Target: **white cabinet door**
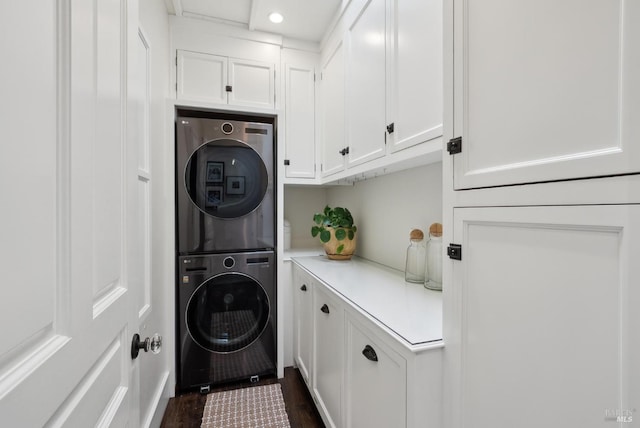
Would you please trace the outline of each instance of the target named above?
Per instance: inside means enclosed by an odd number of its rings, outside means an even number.
[[[275,104],[274,92],[275,84],[275,69],[273,64],[242,59],[229,58],[229,78],[228,83],[231,87],[228,93],[228,101],[230,105],[246,106],[268,108],[273,108]]]
[[[386,62],[385,58],[386,44],[386,9],[385,0],[369,0],[359,15],[349,27],[345,39],[348,47],[347,58],[346,94],[347,116],[347,126],[348,166],[354,166],[385,155],[386,121]]]
[[[285,64],[285,111],[286,127],[285,150],[285,177],[290,178],[315,178],[315,68],[313,64]]]
[[[228,79],[228,61],[227,57],[213,55],[189,51],[177,50],[177,95],[179,99],[189,99],[222,104],[227,104],[227,93],[225,89]]]
[[[462,245],[462,261],[452,261],[451,295],[455,314],[450,331],[460,334],[447,340],[447,350],[452,361],[460,361],[457,373],[453,374],[453,427],[535,428],[540,427],[602,427],[615,412],[632,412],[640,405],[640,367],[637,363],[640,353],[640,339],[636,330],[640,322],[640,288],[640,269],[636,261],[640,250],[640,205],[576,206],[454,209],[454,242]]]
[[[462,152],[454,156],[454,182],[457,189],[640,172],[640,122],[637,118],[640,108],[640,34],[640,3],[617,0],[567,0],[560,4],[555,0],[532,0],[528,1],[494,0],[479,2],[453,0],[454,20],[454,137],[462,137]]]
[[[342,42],[340,42],[328,58],[323,67],[321,75],[322,99],[322,139],[323,143],[322,150],[322,175],[327,176],[342,171],[345,166],[344,155],[338,152],[346,148],[345,127],[345,76],[344,51]]]
[[[377,427],[389,427],[400,428],[406,426],[406,393],[407,385],[406,360],[379,340],[367,329],[347,316],[347,338],[345,379],[346,401],[345,405],[346,419],[346,427],[352,428]]]
[[[177,98],[211,103],[266,108],[273,108],[275,104],[275,69],[273,64],[242,59],[231,58],[203,53],[178,50],[176,75],[177,83]]]
[[[294,294],[295,310],[294,333],[294,358],[297,365],[303,378],[309,387],[311,386],[310,378],[311,372],[313,336],[313,322],[312,309],[313,283],[309,276],[301,272],[300,268],[294,267],[294,286],[293,290]]]
[[[391,42],[388,51],[389,72],[388,87],[388,122],[393,123],[393,132],[388,135],[388,142],[392,152],[440,137],[443,130],[443,76],[442,72],[443,50],[443,41],[442,0],[403,1],[393,0],[389,20],[389,29],[392,33]]]
[[[313,347],[314,353],[312,382],[314,395],[317,399],[321,414],[325,417],[325,423],[330,427],[337,427],[342,426],[343,371],[344,365],[344,311],[340,302],[326,292],[319,286],[314,286],[313,291],[313,307],[311,313],[314,320],[314,340]]]

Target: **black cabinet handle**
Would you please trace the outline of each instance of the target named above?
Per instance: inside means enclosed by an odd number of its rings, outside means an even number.
[[[386,128],[388,133],[390,134],[394,132],[394,123],[388,124]]]
[[[306,284],[303,284],[300,288],[301,291],[307,291],[307,287]]]
[[[376,362],[379,360],[375,351],[370,345],[366,345],[362,352],[362,353],[368,360]]]
[[[326,314],[329,314],[330,312],[329,307],[325,304],[323,304],[322,308],[321,306],[321,311]]]

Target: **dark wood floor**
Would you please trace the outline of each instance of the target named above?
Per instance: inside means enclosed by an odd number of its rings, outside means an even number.
[[[284,378],[279,380],[275,378],[261,379],[259,383],[252,384],[248,383],[212,388],[212,392],[276,383],[281,384],[286,409],[292,428],[324,428],[324,425],[302,378],[298,370],[292,367],[286,367]],[[206,395],[195,392],[178,396],[170,399],[162,421],[161,428],[199,428],[206,399]]]

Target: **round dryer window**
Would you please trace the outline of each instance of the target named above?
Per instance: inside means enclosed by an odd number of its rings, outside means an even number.
[[[220,139],[203,144],[190,156],[185,169],[185,182],[187,193],[194,204],[202,211],[212,216],[225,219],[238,218],[250,213],[260,205],[267,191],[269,179],[266,166],[258,153],[248,145],[240,141],[228,139]]]
[[[213,352],[227,353],[238,351],[245,348],[258,339],[268,324],[269,318],[269,300],[265,291],[259,283],[245,274],[235,272],[222,274],[211,278],[203,283],[194,293],[189,300],[186,311],[186,322],[189,333],[195,342],[204,348]]]

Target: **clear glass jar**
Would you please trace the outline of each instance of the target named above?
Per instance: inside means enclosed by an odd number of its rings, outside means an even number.
[[[424,235],[422,231],[418,229],[412,229],[410,236],[410,244],[407,249],[405,273],[405,281],[413,283],[424,283],[426,278],[426,248],[423,241]]]
[[[433,224],[430,229],[429,239],[426,245],[426,255],[427,273],[424,284],[426,288],[437,290],[442,290],[442,236],[441,225],[437,224]]]

